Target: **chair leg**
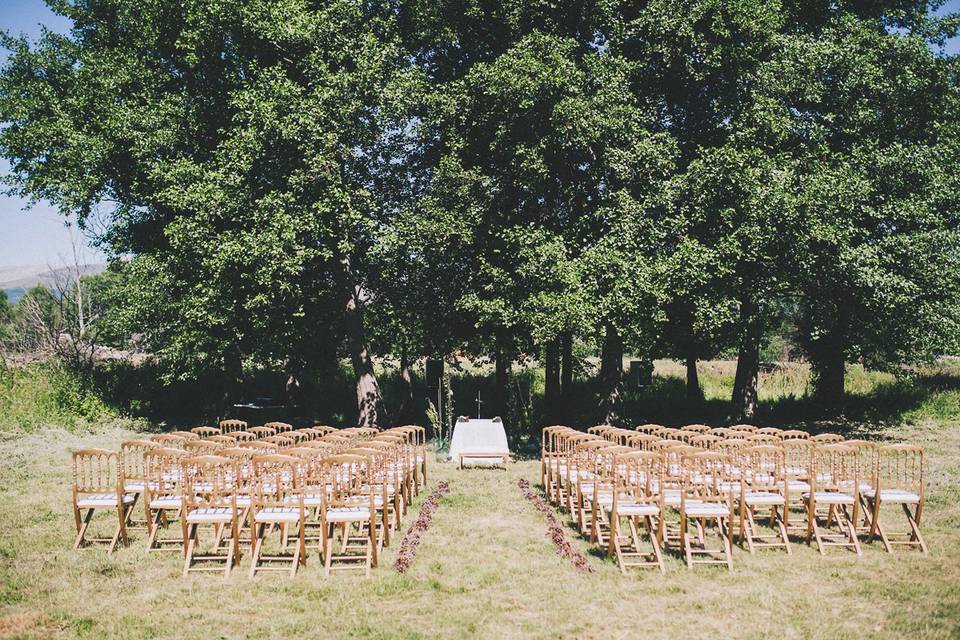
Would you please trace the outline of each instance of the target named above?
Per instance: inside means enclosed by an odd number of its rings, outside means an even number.
[[[645,518],[654,556],[661,574],[665,574],[665,567],[661,549],[661,539],[659,523],[655,527],[651,516],[646,516]]]
[[[919,522],[921,511],[921,506],[917,505],[915,512],[911,514],[909,507],[904,503],[903,508],[911,528],[912,533],[911,537],[911,541],[916,542],[919,546],[923,554],[928,554],[928,550],[925,542],[920,532],[919,526]]]
[[[78,531],[74,546],[75,550],[80,548],[84,541],[85,533],[88,527],[94,513],[94,509],[88,509],[86,515],[81,522],[79,518],[79,509],[76,513],[77,517],[77,527]]]
[[[248,577],[253,578],[256,574],[259,562],[264,533],[264,529],[265,525],[257,523],[251,531],[252,535],[251,564]]]
[[[184,538],[184,557],[183,578],[187,577],[191,566],[196,542],[195,543],[196,524],[190,524],[187,528],[187,533]]]

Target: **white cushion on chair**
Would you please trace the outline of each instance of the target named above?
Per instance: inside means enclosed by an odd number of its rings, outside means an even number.
[[[838,492],[816,492],[814,495],[815,502],[823,504],[827,504],[850,505],[854,504],[854,498],[850,495]],[[804,500],[809,499],[810,495],[810,492],[805,492],[803,495]]]
[[[81,508],[106,508],[111,507],[116,508],[118,505],[118,499],[116,493],[106,493],[102,494],[90,494],[80,497],[77,502],[77,506]],[[123,502],[125,505],[134,503],[134,495],[123,495]]]
[[[179,496],[161,496],[163,497],[156,498],[150,501],[149,506],[152,509],[176,509],[180,508],[183,499]]]
[[[916,493],[901,489],[881,489],[880,494],[881,502],[885,502],[909,504],[919,504],[920,500],[920,496]],[[871,500],[875,498],[876,493],[875,489],[871,488],[863,491],[864,496]]]
[[[326,520],[333,522],[349,522],[369,520],[371,516],[369,508],[365,507],[341,507],[326,510]]]
[[[749,505],[784,505],[784,498],[781,494],[769,492],[749,492],[744,495],[743,501]]]
[[[254,517],[255,521],[260,522],[297,522],[300,518],[300,512],[299,508],[285,507],[268,507],[257,512]]]
[[[808,492],[811,490],[809,483],[801,480],[790,480],[787,482],[790,493],[794,493],[801,492],[799,493]],[[782,488],[784,485],[783,481],[778,484]]]
[[[232,521],[232,509],[224,507],[207,507],[192,510],[187,516],[187,522],[192,523],[224,523]]]
[[[621,503],[617,505],[617,513],[621,516],[654,516],[659,515],[660,511],[659,506],[651,504],[631,503]],[[612,512],[612,505],[605,505],[605,510],[608,514]]]
[[[694,517],[729,517],[729,509],[725,504],[717,503],[710,503],[691,501],[687,501],[685,505],[685,512],[687,516]]]

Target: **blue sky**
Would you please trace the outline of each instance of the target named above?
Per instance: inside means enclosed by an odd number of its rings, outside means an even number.
[[[50,204],[40,203],[27,211],[23,210],[27,203],[21,199],[0,194],[0,267],[23,264],[56,264],[60,262],[59,256],[70,253],[70,232],[65,225],[64,219]],[[55,31],[64,32],[70,27],[68,21],[52,13],[41,0],[0,0],[0,29],[17,34],[22,33],[35,38],[40,34],[41,24]],[[940,10],[944,12],[960,10],[960,0],[951,0]],[[952,53],[960,51],[960,42],[956,39],[948,44],[947,50]],[[92,260],[102,260],[102,255],[90,248],[88,254]],[[0,159],[0,174],[5,174],[9,169],[9,165]],[[0,62],[5,58],[5,52],[0,49]]]

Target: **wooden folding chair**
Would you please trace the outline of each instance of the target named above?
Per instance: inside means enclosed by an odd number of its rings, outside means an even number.
[[[724,440],[720,436],[708,434],[700,434],[690,439],[689,444],[699,449],[706,450],[711,450],[719,443]]]
[[[783,487],[781,492],[787,497],[787,507],[783,514],[784,523],[790,533],[798,535],[805,535],[807,526],[806,517],[807,501],[803,496],[811,490],[810,482],[814,444],[807,439],[798,439],[784,440],[780,445],[784,453]],[[791,525],[791,518],[793,514],[805,516],[796,520],[797,525]]]
[[[228,434],[240,431],[246,431],[248,427],[248,423],[242,420],[230,419],[220,421],[219,426],[220,429],[223,434]]]
[[[615,556],[620,570],[624,575],[631,567],[656,567],[664,574],[665,567],[662,555],[663,537],[663,497],[660,491],[663,472],[662,455],[647,451],[635,451],[618,455],[614,463],[617,470],[616,482],[610,503],[604,507],[609,525],[607,549],[609,555]],[[641,521],[645,525],[651,550],[645,551],[642,547],[639,531]]]
[[[768,435],[777,436],[778,440],[782,440],[782,435],[784,430],[779,428],[773,427],[766,427],[762,428],[758,428],[754,435]]]
[[[758,429],[758,432],[745,438],[750,444],[750,446],[773,445],[779,445],[782,441],[782,440],[779,434],[775,434],[765,433],[761,434]]]
[[[744,461],[744,468],[740,476],[740,491],[737,497],[739,516],[739,540],[741,545],[746,544],[752,556],[758,548],[784,548],[789,556],[792,552],[784,518],[789,502],[789,486],[785,481],[785,459],[784,450],[778,446],[762,445],[742,450]],[[768,534],[762,533],[756,519],[759,509],[769,509],[769,525],[773,532]]]
[[[182,476],[181,462],[188,455],[183,450],[167,448],[157,448],[146,452],[144,456],[145,478],[144,503],[146,511],[148,528],[148,550],[183,550],[182,528],[178,526],[181,534],[174,538],[165,538],[160,536],[161,530],[168,528],[171,522],[182,518],[183,499],[180,484]]]
[[[253,434],[246,431],[235,430],[223,435],[234,438],[237,443],[253,442],[257,440],[257,436]]]
[[[588,534],[589,514],[590,506],[593,493],[593,484],[599,477],[600,450],[609,447],[616,447],[614,443],[601,439],[594,439],[578,443],[574,448],[568,467],[569,506],[570,513],[575,516],[579,531],[584,535]]]
[[[731,494],[723,488],[730,483],[726,470],[732,465],[729,456],[720,453],[700,451],[683,459],[681,500],[679,506],[680,520],[679,529],[680,541],[688,566],[691,570],[695,564],[723,564],[732,572],[732,559]],[[721,544],[719,549],[708,548],[705,534],[709,522],[715,523]],[[691,523],[696,525],[697,535],[692,537],[689,528]],[[691,537],[697,538],[696,544]]]
[[[224,446],[220,443],[208,440],[192,440],[184,443],[183,450],[192,456],[215,455],[218,450]]]
[[[287,435],[276,434],[278,435],[268,436],[261,439],[261,442],[276,444],[281,449],[294,446],[297,442],[293,438]]]
[[[785,430],[780,433],[780,437],[782,441],[795,440],[799,439],[802,440],[806,440],[810,438],[810,434],[808,432],[801,430]]]
[[[732,438],[739,437],[738,434],[742,434],[742,432],[735,432],[728,428],[724,427],[719,427],[713,428],[706,434],[719,437],[723,439],[728,439]]]
[[[735,433],[744,434],[738,437],[746,437],[746,435],[754,433],[758,431],[758,427],[753,425],[745,424],[736,424],[729,427],[730,431]]]
[[[840,443],[833,443],[814,447],[810,481],[811,490],[803,495],[807,505],[807,540],[809,544],[815,536],[821,556],[825,554],[828,547],[835,546],[852,549],[858,557],[861,553],[860,546],[855,527],[860,507],[857,450]]]
[[[294,429],[293,425],[283,422],[275,421],[270,422],[266,422],[263,426],[269,428],[273,428],[277,434],[286,433],[293,431]]]
[[[712,429],[708,425],[700,424],[692,424],[681,427],[681,431],[688,432],[693,432],[699,434],[704,434],[708,433]]]
[[[322,529],[322,549],[325,565],[325,572],[328,577],[332,571],[362,568],[367,576],[377,563],[377,536],[376,509],[373,492],[364,491],[363,487],[368,486],[367,459],[363,456],[341,454],[324,459],[321,463],[321,474],[327,490],[323,493],[324,503],[321,509]],[[338,529],[341,537],[340,554],[334,553],[334,543]],[[355,525],[358,529],[357,535],[351,535]]]
[[[181,518],[184,556],[183,577],[187,577],[191,572],[220,571],[227,577],[240,560],[238,521],[238,511],[234,486],[234,465],[230,459],[218,456],[185,457],[182,466],[182,477],[181,481],[183,510],[185,516]],[[200,528],[207,525],[212,528],[214,540],[213,549],[205,554],[196,553],[200,542]],[[225,554],[219,553],[224,531],[230,532]]]
[[[233,435],[212,435],[205,438],[205,441],[214,443],[219,447],[234,447],[238,442],[237,438]]]
[[[652,434],[644,433],[634,433],[627,438],[626,445],[638,450],[648,451],[651,450],[652,443],[657,442],[661,439]]]
[[[133,502],[127,510],[128,518],[126,525],[128,530],[140,528],[147,529],[149,517],[143,522],[134,521],[133,516],[137,501],[143,496],[145,479],[144,454],[148,451],[160,447],[159,443],[149,440],[135,439],[122,442],[120,447],[119,458],[123,471],[124,493],[133,497]]]
[[[251,565],[249,575],[252,579],[260,571],[288,571],[291,577],[295,576],[298,567],[306,562],[305,533],[305,509],[299,460],[295,457],[275,454],[254,457],[252,462],[254,470],[251,497],[251,507],[249,512],[251,536]],[[290,533],[296,536],[292,552],[268,555],[263,552],[264,541],[269,533],[275,529],[279,531],[283,548],[287,549]]]
[[[133,506],[134,500],[133,496],[124,493],[124,484],[123,473],[117,453],[101,449],[81,449],[72,454],[73,479],[72,486],[72,500],[77,534],[73,548],[78,549],[86,543],[108,543],[108,554],[112,554],[119,544],[128,545],[126,525],[128,516],[127,511]],[[116,511],[118,518],[118,525],[113,537],[85,537],[94,514],[97,510]]]
[[[662,425],[651,423],[635,426],[634,430],[641,433],[651,434],[655,434],[657,430],[664,428]]]
[[[608,508],[613,500],[613,496],[616,488],[619,471],[616,465],[618,456],[633,451],[630,447],[615,444],[610,446],[599,449],[597,455],[596,477],[589,485],[589,501],[585,500],[585,504],[583,517],[588,526],[582,533],[589,536],[590,542],[604,546],[606,537],[609,529]],[[585,494],[588,489],[588,485],[584,483],[583,488]]]
[[[887,552],[892,554],[894,545],[917,546],[925,555],[929,552],[920,531],[920,521],[924,505],[925,489],[925,473],[924,452],[922,447],[905,444],[895,444],[879,447],[877,451],[877,465],[871,488],[865,492],[866,502],[871,511],[869,536],[868,541],[879,535]],[[895,533],[887,529],[881,519],[881,509],[883,505],[899,505],[906,517],[909,528],[908,532]]]
[[[206,426],[201,426],[193,428],[189,430],[196,435],[201,438],[208,438],[212,436],[217,436],[222,435],[222,431],[218,428]]]
[[[842,435],[831,433],[824,433],[809,437],[810,441],[816,444],[830,444],[843,442],[845,439]]]
[[[541,480],[541,484],[548,496],[552,497],[554,493],[553,485],[556,480],[553,470],[555,458],[559,455],[557,448],[557,435],[570,430],[569,427],[558,425],[543,427],[541,434],[541,469],[540,474]]]

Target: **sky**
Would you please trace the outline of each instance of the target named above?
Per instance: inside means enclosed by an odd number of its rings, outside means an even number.
[[[77,234],[66,227],[64,218],[48,203],[41,202],[24,212],[27,202],[19,198],[0,194],[0,266],[59,264],[61,255],[68,255],[71,250],[71,236]],[[69,22],[49,10],[42,0],[0,0],[0,29],[16,34],[24,34],[34,39],[41,33],[41,24],[54,31],[65,32],[69,29]],[[960,11],[960,0],[949,0],[939,12]],[[103,255],[93,248],[86,248],[86,255],[93,261],[103,261]],[[954,53],[960,51],[960,39],[955,39],[947,44],[947,52]],[[0,175],[9,172],[9,164],[0,159]],[[6,58],[6,52],[0,49],[0,63]]]

